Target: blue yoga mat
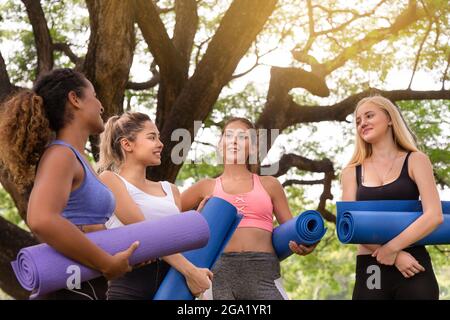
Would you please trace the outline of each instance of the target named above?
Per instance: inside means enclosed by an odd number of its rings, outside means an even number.
[[[339,240],[343,243],[366,244],[383,244],[394,238],[404,230],[422,214],[422,204],[418,201],[359,201],[357,202],[337,202],[337,209],[338,213],[337,220],[337,232]],[[450,244],[450,202],[442,202],[442,207],[444,214],[444,222],[430,234],[416,243],[415,245],[446,244]]]
[[[320,213],[314,210],[309,210],[302,213],[298,216],[280,225],[273,230],[272,241],[275,251],[280,261],[284,260],[293,253],[289,247],[289,241],[293,240],[299,244],[307,245],[311,245],[321,240],[325,234],[327,229],[325,228],[323,219]]]
[[[242,215],[237,213],[236,208],[228,202],[220,198],[212,197],[206,203],[201,213],[208,223],[210,230],[210,236],[208,244],[203,248],[183,253],[186,258],[197,267],[212,269],[215,263],[220,256],[231,237],[242,219]],[[193,300],[194,298],[189,289],[186,283],[184,276],[172,267],[168,272],[154,297],[154,300]]]
[[[129,260],[131,265],[134,265],[163,256],[202,247],[207,244],[210,234],[207,222],[202,215],[195,211],[191,211],[182,214],[178,214],[153,221],[146,221],[108,230],[99,231],[86,234],[88,238],[111,255],[126,249],[136,240],[140,241],[140,245],[131,256]],[[19,282],[23,288],[31,292],[30,300],[60,289],[66,288],[68,279],[71,274],[67,271],[74,270],[74,266],[79,267],[80,283],[101,276],[99,271],[89,268],[63,255],[46,244],[40,244],[22,249],[17,256],[17,260],[12,262],[12,267]]]

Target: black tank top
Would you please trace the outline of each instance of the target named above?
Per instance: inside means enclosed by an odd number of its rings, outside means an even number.
[[[362,185],[361,180],[361,165],[356,166],[356,174],[357,186],[356,199],[357,201],[384,200],[419,200],[419,191],[417,185],[410,177],[408,173],[408,160],[411,153],[409,151],[405,158],[400,175],[396,180],[383,186],[367,187]]]

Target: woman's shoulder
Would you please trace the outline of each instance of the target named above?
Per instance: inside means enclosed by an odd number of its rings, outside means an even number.
[[[216,178],[204,178],[195,183],[195,185],[200,186],[198,187],[209,189],[209,188],[214,186],[216,182]]]
[[[117,175],[113,172],[108,170],[104,170],[99,174],[99,178],[100,177],[104,179],[111,180],[116,180],[118,179]]]
[[[216,179],[212,178],[204,178],[200,180],[191,185],[191,186],[182,192],[186,195],[188,194],[191,195],[195,194],[203,197],[208,195],[212,193],[215,187]]]
[[[420,151],[414,151],[410,153],[410,154],[408,162],[409,167],[413,168],[422,168],[425,166],[430,166],[431,164],[430,157],[429,159],[428,155]]]
[[[281,183],[276,177],[270,176],[258,176],[262,186],[263,186],[267,193],[272,196],[276,194],[282,190],[284,191],[283,187]]]
[[[76,162],[77,158],[74,152],[69,148],[65,146],[61,145],[55,145],[50,146],[45,149],[43,153],[39,162],[41,165],[45,163],[58,164],[58,167],[69,167],[73,166]]]
[[[346,165],[342,170],[341,175],[342,179],[349,177],[354,178],[356,174],[356,169],[357,165]]]
[[[428,155],[421,151],[411,151],[410,154],[409,158],[413,161],[429,161],[429,159]]]
[[[164,184],[168,186],[168,188],[169,186],[172,192],[172,194],[176,195],[180,195],[180,193],[179,189],[177,185],[168,181],[160,181],[160,182],[163,186]]]
[[[126,189],[125,181],[118,176],[115,172],[107,170],[103,171],[99,174],[99,179],[109,187],[111,188],[114,187],[118,187],[122,188],[122,187]]]
[[[281,185],[280,181],[275,177],[273,176],[258,176],[261,182],[264,186],[277,186]]]

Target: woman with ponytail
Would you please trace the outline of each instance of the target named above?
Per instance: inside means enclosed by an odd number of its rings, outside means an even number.
[[[112,256],[90,241],[83,233],[105,229],[104,224],[113,213],[115,206],[115,200],[110,190],[98,180],[88,161],[84,151],[89,135],[99,134],[104,128],[101,116],[103,108],[96,96],[93,86],[83,75],[70,69],[57,69],[39,77],[32,90],[23,90],[4,102],[0,119],[0,160],[21,192],[26,194],[31,191],[28,204],[27,217],[27,224],[36,237],[59,251],[66,256],[87,266],[99,270],[107,279],[113,279],[131,270],[128,259],[139,243],[133,243],[127,250]],[[104,293],[93,288],[106,284],[103,278],[99,278],[95,281],[82,283],[81,289],[65,289],[44,297],[48,299],[97,299]]]
[[[420,195],[423,207],[423,214],[406,229],[393,239],[383,245],[367,244],[357,246],[356,280],[352,299],[376,300],[425,299],[439,299],[439,288],[433,269],[430,257],[425,247],[413,245],[433,231],[443,220],[442,210],[430,160],[426,155],[418,150],[412,133],[401,115],[400,110],[389,100],[381,96],[373,96],[362,99],[357,105],[354,114],[356,129],[356,141],[354,154],[342,173],[342,201],[388,200],[418,200]],[[376,266],[380,269],[381,288],[370,288],[367,284],[372,273],[367,269]]]
[[[146,167],[161,165],[161,154],[163,145],[159,138],[159,130],[146,114],[135,112],[128,112],[120,116],[114,116],[109,119],[101,136],[99,169],[101,179],[113,192],[117,201],[117,206],[114,214],[106,224],[109,229],[145,220],[157,220],[164,217],[180,213],[181,206],[180,199],[180,194],[176,186],[166,181],[155,182],[146,178]],[[151,300],[171,265],[185,276],[188,287],[193,294],[197,296],[209,288],[212,274],[208,269],[198,268],[180,254],[167,256],[135,269],[120,278],[109,281],[107,295],[108,300]]]

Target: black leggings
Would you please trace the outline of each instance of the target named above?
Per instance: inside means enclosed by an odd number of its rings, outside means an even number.
[[[424,246],[418,246],[410,248],[403,249],[412,255],[426,270],[417,274],[410,278],[405,278],[399,270],[394,266],[390,266],[379,264],[376,259],[370,255],[358,255],[356,266],[356,279],[352,299],[355,300],[435,300],[439,299],[439,287],[433,269],[430,257]]]
[[[152,300],[165,276],[170,268],[170,265],[163,261],[158,259],[157,261],[139,268],[137,268],[121,277],[108,282],[107,300]]]
[[[63,289],[40,296],[37,300],[106,300],[107,281],[104,277],[100,277],[92,280],[86,281],[81,283],[81,288],[71,290],[67,289]]]

